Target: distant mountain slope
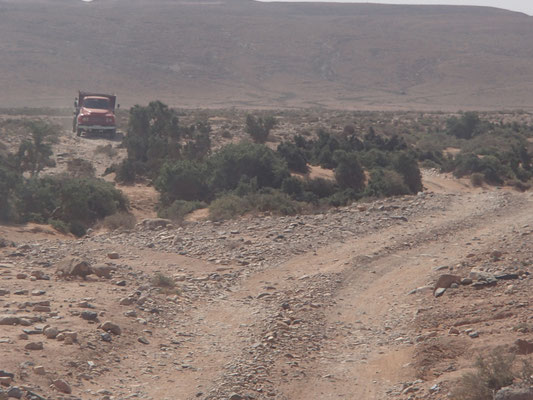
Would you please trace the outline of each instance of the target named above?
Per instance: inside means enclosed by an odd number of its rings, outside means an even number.
[[[0,0],[0,106],[69,106],[77,89],[115,91],[125,106],[157,98],[176,106],[195,107],[315,107],[382,109],[472,109],[533,108],[533,18],[523,14],[478,7],[369,5],[365,4],[263,3],[241,0],[202,1],[140,0],[96,0],[90,3],[71,0]]]

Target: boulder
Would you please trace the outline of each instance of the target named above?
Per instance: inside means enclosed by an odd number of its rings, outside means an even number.
[[[461,277],[454,275],[448,274],[444,274],[439,277],[434,286],[434,291],[435,291],[440,288],[449,289],[452,285],[453,284],[457,284],[457,285],[461,284]]]
[[[59,333],[58,329],[54,327],[47,327],[43,332],[45,336],[49,339],[55,339]]]
[[[53,384],[56,389],[61,392],[66,394],[70,394],[72,391],[71,387],[70,386],[67,382],[62,379],[58,379],[54,381],[53,380]]]
[[[533,387],[508,386],[502,389],[497,392],[494,398],[496,400],[533,400]]]
[[[26,350],[43,350],[44,347],[42,342],[29,342],[25,347]]]
[[[111,273],[116,270],[116,267],[104,264],[98,264],[91,267],[94,274],[98,276],[98,277],[102,277],[108,279],[112,278],[111,277]]]
[[[171,225],[172,221],[168,219],[158,218],[152,218],[150,219],[144,219],[140,224],[142,227],[148,229],[153,230],[170,225]]]
[[[121,335],[121,330],[120,326],[110,321],[105,321],[99,328],[107,332],[110,332],[116,335]]]
[[[88,261],[75,257],[70,257],[63,260],[58,264],[57,269],[57,273],[61,276],[67,277],[78,276],[84,278],[88,275],[92,274],[93,271]]]
[[[20,319],[19,317],[9,316],[0,316],[0,325],[16,325],[20,324]]]

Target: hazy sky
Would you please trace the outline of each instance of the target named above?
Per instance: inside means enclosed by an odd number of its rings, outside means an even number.
[[[459,5],[472,5],[496,7],[525,13],[529,15],[533,15],[533,0],[474,0],[470,1],[450,0],[393,0],[373,1],[343,0],[285,0],[288,1],[314,1],[337,2],[369,3],[404,4],[436,4]]]

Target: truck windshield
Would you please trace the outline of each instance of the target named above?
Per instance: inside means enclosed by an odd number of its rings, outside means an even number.
[[[100,109],[109,109],[109,100],[107,99],[91,98],[87,98],[83,100],[83,106],[87,108]]]

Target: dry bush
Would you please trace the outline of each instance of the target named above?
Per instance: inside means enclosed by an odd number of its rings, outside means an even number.
[[[460,380],[458,385],[452,392],[452,399],[457,400],[489,400],[493,398],[493,394],[502,388],[512,384],[516,376],[513,372],[513,366],[515,358],[513,353],[506,353],[501,349],[496,349],[486,358],[479,356],[476,361],[475,366],[475,371],[464,374]]]
[[[95,175],[95,169],[91,162],[80,158],[75,158],[67,161],[67,170],[70,176],[77,178],[93,178]]]
[[[483,185],[484,181],[484,175],[480,173],[473,173],[470,177],[470,181],[473,187],[480,187]]]
[[[174,280],[170,277],[162,273],[156,273],[153,277],[151,281],[154,286],[164,288],[174,288],[175,284]]]
[[[112,215],[105,217],[101,224],[107,229],[110,230],[114,230],[121,229],[130,230],[134,228],[137,222],[136,217],[132,214],[124,212],[120,213],[116,213]]]
[[[107,144],[107,145],[98,145],[94,151],[95,154],[102,154],[106,155],[111,158],[115,157],[117,154],[117,150],[113,148],[111,144]]]
[[[153,286],[159,288],[160,292],[167,295],[176,294],[180,294],[180,290],[176,286],[174,280],[170,277],[162,273],[158,272],[152,277],[151,282]]]

